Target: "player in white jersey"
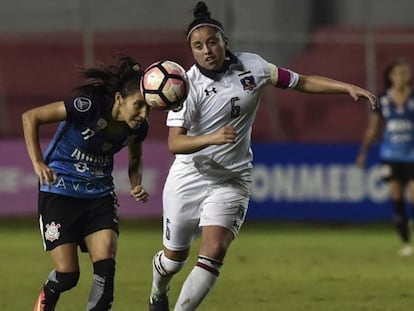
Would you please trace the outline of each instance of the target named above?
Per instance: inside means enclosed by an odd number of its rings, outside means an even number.
[[[318,76],[305,76],[269,63],[257,55],[246,53],[231,53],[227,47],[227,41],[221,23],[211,17],[204,2],[199,2],[194,11],[195,18],[188,28],[187,33],[188,42],[196,62],[188,72],[190,83],[190,91],[187,99],[182,108],[168,113],[167,124],[170,128],[168,142],[169,148],[176,156],[164,186],[163,201],[163,240],[164,248],[155,255],[153,261],[153,279],[149,305],[149,310],[169,310],[168,293],[171,279],[186,263],[192,241],[201,233],[201,241],[197,263],[184,282],[174,310],[195,310],[213,286],[219,274],[227,249],[237,234],[244,220],[249,202],[252,163],[251,140],[251,130],[262,91],[268,85],[284,88],[290,88],[309,93],[346,93],[356,100],[360,97],[368,99],[374,109],[377,105],[376,97],[368,91],[354,85]]]

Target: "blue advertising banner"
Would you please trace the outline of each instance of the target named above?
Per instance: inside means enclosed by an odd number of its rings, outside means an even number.
[[[263,220],[267,219],[294,220],[339,221],[368,221],[389,220],[391,215],[388,186],[381,180],[381,167],[378,157],[378,146],[372,147],[365,169],[360,169],[355,166],[354,162],[360,146],[356,144],[254,144],[252,148],[254,153],[254,165],[251,201],[247,217],[251,219]]]

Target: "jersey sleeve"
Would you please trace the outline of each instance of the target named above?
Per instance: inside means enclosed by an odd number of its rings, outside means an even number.
[[[278,67],[274,64],[268,63],[269,68],[270,72],[270,81],[273,86],[284,89],[289,88],[294,88],[297,86],[299,79],[299,75],[295,72],[291,70],[283,68],[284,67]]]
[[[251,54],[255,56],[255,60],[258,68],[262,68],[262,72],[266,81],[266,83],[282,89],[291,88],[295,88],[299,80],[299,75],[295,72],[291,70],[281,67],[279,67],[273,64],[268,62],[259,55],[255,54]]]
[[[182,127],[188,130],[190,129],[191,125],[192,116],[194,115],[195,105],[195,90],[190,81],[190,91],[187,98],[180,109],[175,111],[171,110],[168,112],[166,124],[169,127]]]
[[[93,114],[93,101],[90,97],[82,96],[77,97],[64,100],[65,105],[67,114],[67,120],[78,123],[88,119],[91,114]]]

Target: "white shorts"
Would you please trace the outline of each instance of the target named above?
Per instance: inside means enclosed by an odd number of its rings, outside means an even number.
[[[236,236],[244,220],[248,207],[250,193],[251,175],[247,174],[246,176],[225,181],[219,180],[202,175],[191,165],[175,162],[172,166],[164,186],[163,195],[163,243],[166,248],[175,251],[183,250],[189,248],[194,239],[201,233],[200,227],[213,225],[220,226],[227,228]]]

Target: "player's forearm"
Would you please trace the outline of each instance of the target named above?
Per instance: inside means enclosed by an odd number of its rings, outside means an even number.
[[[196,152],[203,149],[208,146],[212,144],[211,134],[207,134],[205,135],[194,136],[180,135],[176,135],[173,137],[169,137],[168,143],[169,149],[173,154],[188,154]]]
[[[313,93],[325,93],[330,94],[341,93],[348,94],[351,87],[350,84],[325,77],[312,75],[310,76],[305,76],[301,75],[298,83],[295,89],[302,92]]]
[[[129,180],[131,188],[141,184],[142,180],[142,175],[143,171],[142,166],[142,161],[140,160],[136,160],[138,161],[129,164],[128,167],[128,172]]]

